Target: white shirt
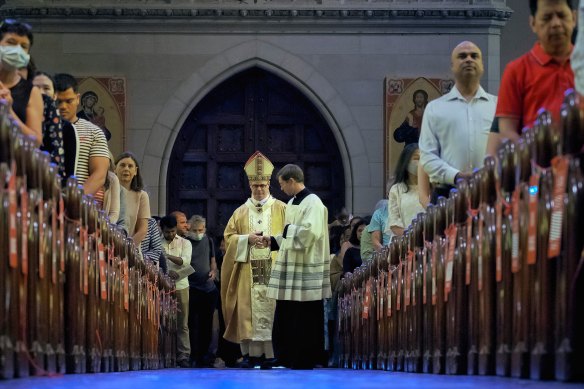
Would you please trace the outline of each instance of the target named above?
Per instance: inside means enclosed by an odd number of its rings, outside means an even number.
[[[386,226],[386,233],[391,233],[391,227],[396,227],[407,228],[411,223],[413,219],[417,217],[418,213],[426,212],[419,201],[418,185],[410,185],[408,190],[406,193],[406,185],[402,183],[398,183],[393,185],[390,190],[388,208],[388,220]]]
[[[177,234],[170,244],[166,239],[162,239],[162,245],[165,253],[179,257],[183,260],[183,264],[180,266],[169,260],[167,261],[168,269],[177,272],[190,266],[192,251],[192,246],[190,242]],[[188,277],[184,277],[176,281],[176,290],[181,290],[189,287],[188,281]]]
[[[584,94],[584,26],[582,25],[584,22],[584,2],[581,2],[579,6],[577,37],[571,57],[571,66],[574,73],[575,79],[575,86],[576,90],[580,95]]]
[[[470,173],[473,169],[482,167],[485,154],[488,136],[495,113],[497,101],[497,97],[487,93],[480,86],[474,98],[468,103],[458,90],[455,85],[449,93],[430,102],[425,109],[422,122],[419,144],[421,156],[420,160],[432,183],[447,184],[454,184],[454,178],[459,171]]]

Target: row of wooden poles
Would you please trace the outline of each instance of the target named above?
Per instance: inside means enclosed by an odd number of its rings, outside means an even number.
[[[419,214],[402,237],[393,240],[389,247],[342,280],[338,298],[338,334],[340,341],[340,363],[342,367],[442,374],[495,375],[537,379],[582,380],[584,372],[584,181],[581,163],[584,143],[584,117],[577,94],[567,91],[561,113],[561,123],[553,123],[549,114],[542,110],[533,128],[525,129],[518,144],[504,143],[497,159],[486,157],[483,169],[474,172],[470,180],[458,182],[448,198],[441,198],[423,214]]]
[[[59,373],[107,372],[170,367],[175,365],[176,314],[177,308],[173,282],[150,264],[143,262],[136,246],[117,226],[111,224],[90,196],[85,195],[76,178],[70,177],[63,189],[57,166],[51,163],[49,155],[38,150],[30,139],[22,135],[15,124],[8,119],[8,107],[0,101],[0,248],[0,379]]]

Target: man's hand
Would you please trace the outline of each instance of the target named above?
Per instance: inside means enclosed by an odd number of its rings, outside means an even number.
[[[215,281],[217,277],[217,273],[216,269],[211,269],[211,271],[209,273],[209,278],[213,281]]]
[[[262,242],[264,246],[262,247],[270,247],[271,245],[271,236],[263,236],[263,242]]]
[[[463,180],[467,180],[471,178],[472,177],[472,173],[470,173],[458,172],[455,177],[454,179],[454,183],[456,186],[457,181],[461,179]]]
[[[178,280],[179,276],[177,272],[173,270],[169,270],[168,274],[171,279],[175,281]]]
[[[265,242],[265,240],[262,234],[264,234],[262,232],[255,231],[257,232],[251,233],[248,236],[248,243],[253,246],[255,246],[261,248],[265,247],[264,240]]]

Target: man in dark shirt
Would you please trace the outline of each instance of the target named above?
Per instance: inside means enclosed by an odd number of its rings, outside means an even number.
[[[208,352],[212,336],[212,327],[213,315],[216,307],[219,294],[214,282],[217,276],[214,245],[212,241],[206,234],[206,220],[201,216],[193,215],[187,224],[185,214],[178,212],[172,213],[178,220],[178,233],[191,242],[192,248],[191,266],[196,270],[189,277],[189,330],[191,346],[191,358],[195,367],[213,367],[214,358]]]

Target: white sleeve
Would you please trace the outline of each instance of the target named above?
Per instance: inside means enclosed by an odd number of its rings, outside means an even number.
[[[578,12],[578,17],[577,38],[573,50],[570,63],[574,73],[576,90],[580,95],[584,94],[584,23],[584,1],[581,1]]]
[[[423,117],[419,142],[420,154],[420,162],[423,166],[424,170],[429,174],[430,182],[435,183],[453,184],[455,176],[460,171],[454,168],[447,163],[440,157],[441,153],[441,147],[440,142],[435,133],[435,123],[433,112],[434,105],[430,103],[425,110]]]

